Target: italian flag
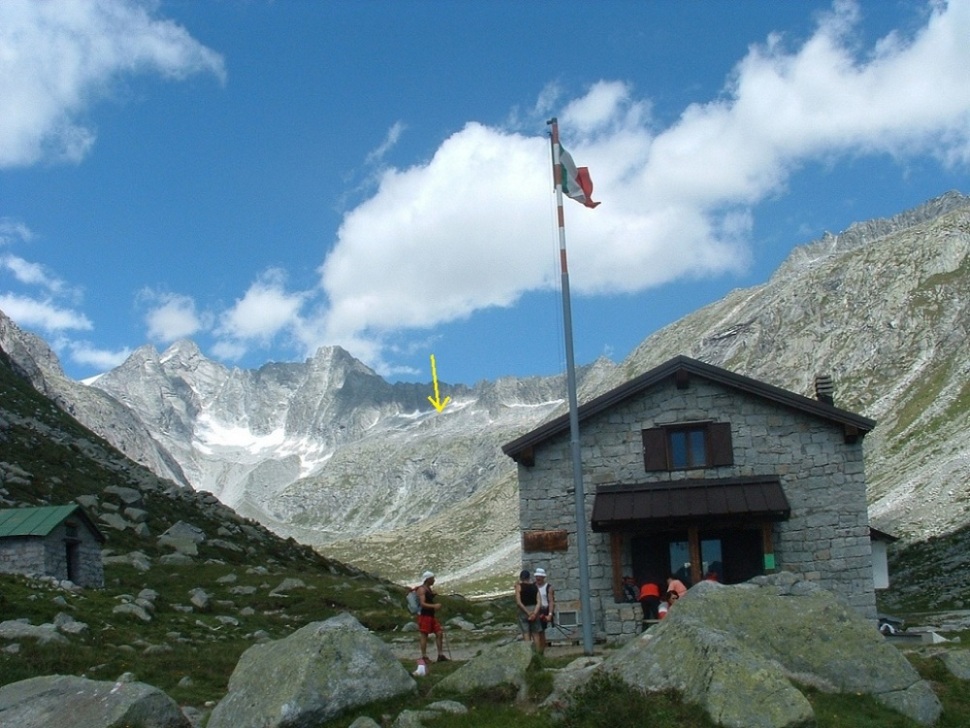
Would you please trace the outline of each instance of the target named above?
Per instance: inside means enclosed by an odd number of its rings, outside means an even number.
[[[577,167],[570,154],[560,145],[559,152],[561,182],[563,191],[567,196],[590,208],[594,208],[601,203],[592,200],[593,184],[587,167]]]

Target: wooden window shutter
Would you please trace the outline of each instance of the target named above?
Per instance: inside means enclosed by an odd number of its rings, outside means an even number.
[[[642,435],[644,459],[644,466],[646,471],[669,470],[667,452],[666,434],[663,428],[649,428],[642,430]]]
[[[708,427],[710,463],[711,466],[729,465],[733,465],[733,449],[730,423],[710,423]]]

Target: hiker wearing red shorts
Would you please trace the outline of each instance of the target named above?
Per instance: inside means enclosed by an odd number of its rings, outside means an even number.
[[[421,659],[427,661],[427,649],[428,635],[435,634],[438,661],[445,661],[449,658],[444,655],[443,644],[443,629],[436,617],[436,612],[442,605],[435,602],[435,594],[432,587],[435,581],[435,577],[432,571],[426,571],[422,576],[422,585],[417,588],[420,610],[417,618]]]

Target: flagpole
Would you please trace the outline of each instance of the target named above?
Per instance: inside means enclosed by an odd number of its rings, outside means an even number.
[[[592,609],[590,593],[585,497],[582,473],[577,396],[567,258],[565,240],[562,179],[560,160],[560,148],[557,117],[546,122],[551,126],[551,141],[557,206],[564,333],[567,370],[567,385],[569,406],[570,442],[575,500],[576,532],[579,569],[580,597],[584,654],[593,655]]]

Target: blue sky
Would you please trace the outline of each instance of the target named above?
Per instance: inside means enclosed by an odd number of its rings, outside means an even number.
[[[859,221],[895,214],[952,189],[970,190],[970,0],[863,2],[511,2],[189,0],[167,1],[3,0],[0,4],[0,310],[53,345],[68,376],[81,379],[118,365],[137,347],[189,338],[225,365],[254,368],[268,361],[302,361],[323,345],[339,344],[390,379],[430,381],[430,354],[444,383],[561,372],[565,369],[555,208],[546,120],[558,116],[563,145],[592,173],[598,209],[565,202],[576,361],[584,365],[603,355],[620,362],[646,335],[731,291],[764,282],[794,247]]]

